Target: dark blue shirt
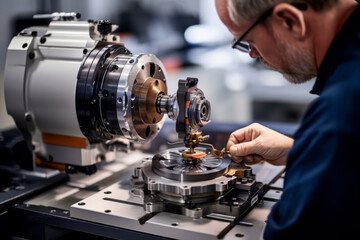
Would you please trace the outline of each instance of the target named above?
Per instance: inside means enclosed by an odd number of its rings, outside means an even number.
[[[347,20],[331,45],[321,65],[312,93],[320,95],[311,104],[305,115],[299,130],[295,133],[295,140],[293,148],[289,152],[283,192],[281,199],[273,208],[268,218],[267,224],[264,235],[264,239],[360,239],[360,100],[360,7],[358,7]]]

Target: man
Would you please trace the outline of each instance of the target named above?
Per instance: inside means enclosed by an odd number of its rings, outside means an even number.
[[[360,52],[360,4],[354,0],[216,0],[216,6],[220,18],[235,38],[233,48],[247,53],[254,58],[259,58],[267,67],[279,71],[292,83],[303,83],[314,77],[318,77],[311,93],[319,95],[309,107],[299,128],[292,139],[258,124],[254,124],[232,133],[227,145],[235,161],[243,161],[249,165],[265,161],[275,165],[287,165],[283,193],[281,199],[273,208],[269,216],[264,234],[264,239],[343,239],[358,238],[358,229],[360,213],[359,201],[360,191]]]

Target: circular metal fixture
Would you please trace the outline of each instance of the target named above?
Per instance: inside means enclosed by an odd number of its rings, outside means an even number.
[[[224,174],[230,164],[231,159],[224,158],[220,158],[209,154],[204,157],[193,162],[186,161],[183,159],[181,150],[179,151],[170,151],[160,155],[155,155],[152,160],[152,167],[154,172],[160,176],[170,179],[180,181],[201,181],[213,179],[220,176]]]
[[[145,161],[141,166],[142,176],[147,186],[147,189],[161,198],[174,202],[183,203],[190,202],[195,203],[199,203],[211,201],[223,194],[235,184],[236,180],[236,176],[225,176],[224,174],[229,166],[231,161],[232,160],[226,157],[222,159],[220,158],[208,155],[197,163],[193,164],[189,164],[182,160],[181,151],[186,149],[173,149],[160,155],[156,155],[152,160]],[[205,152],[209,153],[208,149],[205,149]],[[200,147],[199,149],[203,151]]]
[[[95,48],[90,52],[84,60],[79,72],[76,93],[76,107],[79,124],[84,135],[88,138],[91,143],[101,142],[120,137],[124,137],[137,142],[143,142],[148,141],[155,137],[164,124],[163,117],[164,113],[158,113],[156,110],[156,103],[158,95],[167,94],[166,77],[163,65],[154,55],[148,54],[133,55],[126,48],[121,45],[102,45]]]

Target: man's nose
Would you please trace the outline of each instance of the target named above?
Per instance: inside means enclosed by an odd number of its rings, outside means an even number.
[[[251,50],[249,54],[249,55],[251,58],[255,58],[260,57],[260,55],[256,48],[252,46],[251,45]]]

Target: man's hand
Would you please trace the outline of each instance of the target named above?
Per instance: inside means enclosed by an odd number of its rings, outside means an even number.
[[[229,149],[231,154],[234,161],[242,161],[247,164],[255,164],[264,161],[266,161],[274,165],[285,165],[287,157],[288,152],[293,145],[293,139],[268,128],[256,123],[255,123],[243,128],[238,130],[232,133],[227,144],[227,149]]]

